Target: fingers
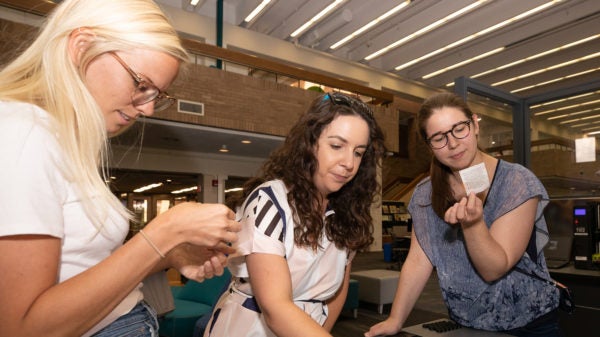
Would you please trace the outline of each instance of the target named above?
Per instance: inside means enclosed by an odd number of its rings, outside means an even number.
[[[219,276],[223,274],[225,265],[223,264],[218,256],[213,256],[208,262],[209,262],[214,275],[218,275]]]
[[[236,252],[236,249],[228,244],[224,242],[220,242],[213,248],[211,249],[217,252],[219,252],[223,254],[228,255],[232,254]]]

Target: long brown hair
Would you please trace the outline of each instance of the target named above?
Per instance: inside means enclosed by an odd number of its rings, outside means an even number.
[[[432,193],[431,197],[432,207],[434,211],[439,217],[444,218],[445,211],[456,202],[456,200],[451,189],[448,178],[452,173],[450,168],[442,163],[433,155],[430,167],[430,178],[432,186]],[[435,110],[445,107],[460,109],[469,120],[473,120],[473,113],[465,102],[459,95],[446,92],[433,95],[424,101],[417,115],[418,126],[420,135],[424,141],[427,139],[426,126],[429,119]]]
[[[261,169],[261,173],[244,185],[243,197],[237,200],[237,206],[259,185],[268,180],[281,179],[289,190],[288,200],[296,221],[294,232],[295,243],[300,246],[309,246],[316,251],[324,229],[328,239],[338,247],[359,250],[366,249],[373,241],[373,228],[370,207],[381,187],[377,180],[377,169],[385,152],[384,139],[382,131],[374,119],[372,110],[364,103],[348,96],[337,93],[320,96],[314,100],[306,113],[302,115],[290,131],[283,145],[272,153]],[[318,166],[318,162],[314,152],[315,146],[323,130],[339,115],[356,115],[365,120],[369,128],[369,144],[363,156],[356,176],[338,191],[327,196],[329,207],[335,211],[335,215],[323,219],[319,194],[313,182],[313,176]]]

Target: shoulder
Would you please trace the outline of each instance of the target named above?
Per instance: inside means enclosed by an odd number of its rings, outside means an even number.
[[[540,183],[539,180],[532,171],[525,167],[519,164],[515,163],[511,163],[506,161],[500,160],[498,163],[498,168],[497,173],[500,179],[505,180],[507,184],[514,185],[526,183],[531,184],[535,184]]]
[[[419,209],[423,206],[430,205],[431,203],[431,192],[432,188],[431,181],[429,176],[424,178],[416,185],[411,197],[408,208],[410,212],[417,212],[416,206],[420,206]]]
[[[257,199],[262,199],[266,197],[268,199],[279,202],[287,201],[287,189],[284,183],[280,180],[272,180],[265,182],[255,188],[253,192],[249,195],[246,201],[247,204]]]
[[[432,186],[430,176],[428,176],[424,178],[416,185],[412,198],[416,200],[420,200],[424,198],[428,200],[431,193]]]
[[[52,118],[46,111],[32,104],[20,102],[12,102],[0,101],[0,141],[2,144],[2,156],[21,156],[30,151],[34,157],[40,157],[42,153],[36,152],[42,149],[47,149],[57,144],[56,135],[52,132],[51,123]]]
[[[50,136],[50,124],[51,117],[46,111],[32,104],[21,102],[12,102],[0,101],[0,137],[9,140],[13,143],[15,139],[21,139],[25,137],[31,136],[32,132],[41,135]]]

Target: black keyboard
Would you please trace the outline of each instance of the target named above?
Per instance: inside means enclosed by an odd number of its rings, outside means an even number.
[[[448,332],[453,330],[460,329],[461,325],[453,321],[449,320],[441,320],[443,321],[439,321],[428,323],[423,324],[422,327],[440,333]]]

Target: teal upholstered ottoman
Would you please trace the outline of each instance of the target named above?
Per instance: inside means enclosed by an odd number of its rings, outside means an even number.
[[[182,287],[171,287],[174,299],[175,309],[160,319],[159,324],[159,335],[166,337],[192,337],[193,335],[196,322],[200,317],[211,314],[214,305],[222,293],[224,287],[231,279],[231,275],[227,267],[222,276],[216,276],[201,283],[190,280]]]
[[[349,279],[349,286],[347,296],[342,310],[352,310],[354,318],[357,318],[357,312],[359,305],[359,282],[354,279]]]

